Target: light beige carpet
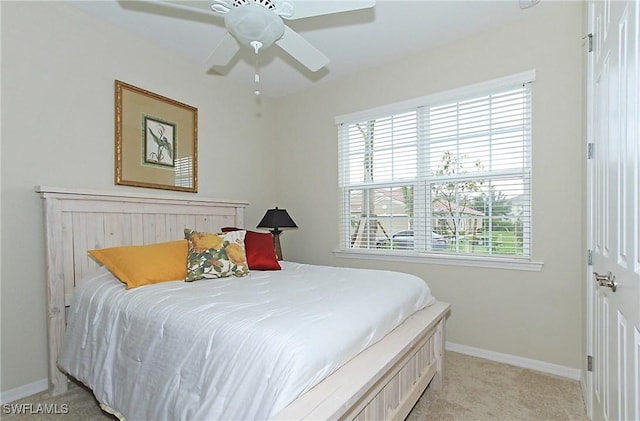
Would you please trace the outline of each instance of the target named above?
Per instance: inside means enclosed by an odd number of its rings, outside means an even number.
[[[481,421],[490,420],[533,420],[537,421],[550,420],[566,421],[573,420],[588,420],[579,382],[534,371],[451,352],[447,352],[445,358],[445,373],[443,390],[439,392],[427,389],[408,417],[406,421],[428,420],[433,421],[458,420]]]
[[[408,417],[406,421],[430,420],[436,421],[455,420],[481,421],[490,420],[556,420],[560,421],[577,420],[587,420],[579,384],[579,382],[451,352],[446,352],[445,363],[445,374],[443,391],[439,392],[427,389]],[[1,420],[27,420],[31,421],[58,420],[63,421],[107,420],[114,421],[115,417],[102,412],[90,392],[80,387],[74,386],[65,394],[53,398],[44,392],[2,407]],[[11,406],[25,409],[29,411],[38,410],[40,404],[68,413],[55,415],[35,414],[12,415],[7,413]]]

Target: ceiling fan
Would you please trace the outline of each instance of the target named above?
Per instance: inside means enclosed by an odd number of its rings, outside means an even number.
[[[274,43],[311,71],[317,71],[329,63],[329,58],[284,23],[283,19],[292,20],[355,10],[369,8],[375,6],[375,0],[342,0],[338,1],[316,0],[217,0],[201,1],[173,1],[167,0],[163,2],[177,7],[210,12],[223,16],[228,31],[214,50],[207,62],[208,67],[226,66],[240,49],[242,45],[252,48],[257,55],[261,49],[270,47]]]

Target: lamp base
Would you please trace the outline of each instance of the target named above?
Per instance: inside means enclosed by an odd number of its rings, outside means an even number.
[[[277,259],[279,261],[283,260],[280,242],[280,234],[283,232],[280,230],[271,230],[270,232],[272,233],[273,237],[273,242],[276,255]]]

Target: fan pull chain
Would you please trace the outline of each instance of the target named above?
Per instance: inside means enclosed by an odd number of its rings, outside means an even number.
[[[256,96],[259,96],[261,92],[260,91],[260,76],[259,69],[258,56],[256,55],[255,75],[254,78],[255,84],[255,88],[254,92]]]
[[[255,65],[255,74],[254,78],[255,86],[254,94],[258,97],[261,93],[260,88],[260,84],[259,61],[259,51],[263,44],[259,41],[253,41],[249,44],[254,48],[256,56]]]

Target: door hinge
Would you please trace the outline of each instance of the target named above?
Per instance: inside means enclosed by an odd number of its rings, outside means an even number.
[[[585,38],[588,40],[588,52],[593,52],[593,35],[592,33],[588,33]]]
[[[587,371],[592,372],[593,370],[593,357],[589,355],[587,357]]]
[[[595,150],[595,146],[594,142],[589,142],[587,146],[587,159],[593,159],[594,157]]]
[[[593,253],[591,249],[587,250],[587,262],[589,266],[592,266],[593,264]]]

